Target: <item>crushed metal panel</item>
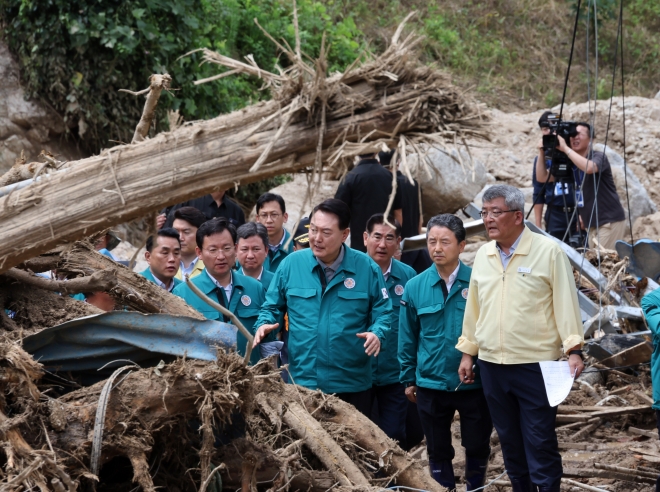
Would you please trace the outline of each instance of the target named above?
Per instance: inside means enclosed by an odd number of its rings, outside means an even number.
[[[164,314],[144,314],[133,312],[116,311],[108,313],[80,318],[42,331],[23,339],[23,348],[47,368],[51,368],[61,371],[76,371],[97,369],[106,363],[120,359],[126,359],[138,362],[162,355],[208,360],[216,360],[216,347],[226,350],[236,349],[236,328],[228,324],[212,320],[201,320]]]

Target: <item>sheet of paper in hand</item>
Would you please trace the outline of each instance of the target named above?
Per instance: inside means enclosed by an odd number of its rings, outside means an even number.
[[[574,380],[574,376],[570,371],[568,361],[544,361],[539,363],[541,369],[547,395],[550,406],[555,407],[565,400],[571,390]]]

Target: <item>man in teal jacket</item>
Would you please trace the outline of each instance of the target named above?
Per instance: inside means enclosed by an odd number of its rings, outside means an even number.
[[[232,271],[231,267],[236,262],[236,229],[223,216],[206,222],[199,228],[196,235],[197,251],[198,255],[205,265],[205,270],[190,281],[211,299],[226,307],[241,321],[247,330],[253,333],[259,310],[264,300],[265,292],[263,286],[256,280]],[[184,282],[175,288],[173,293],[179,296],[208,319],[230,322],[229,318],[214,309],[198,297]],[[240,355],[246,354],[247,339],[237,331],[237,350]],[[250,361],[252,365],[260,360],[259,350],[253,350]]]
[[[157,231],[156,237],[150,236],[147,240],[145,258],[150,267],[139,273],[148,280],[156,284],[162,288],[172,292],[175,287],[182,282],[174,277],[179,269],[180,261],[181,249],[178,231],[171,228],[164,228]]]
[[[237,259],[240,266],[238,272],[242,274],[254,278],[263,284],[264,290],[268,290],[270,283],[274,277],[274,274],[265,268],[264,263],[268,254],[268,237],[266,228],[261,223],[253,222],[248,222],[237,229]]]
[[[263,267],[274,274],[283,259],[294,251],[294,241],[289,239],[291,236],[284,226],[288,219],[288,215],[286,212],[285,202],[282,196],[272,193],[264,193],[258,199],[256,205],[257,220],[266,227],[268,235],[268,245],[267,256]]]
[[[399,382],[400,366],[397,355],[398,347],[398,331],[400,303],[407,282],[416,275],[415,270],[393,258],[399,247],[401,239],[401,225],[391,215],[387,220],[394,228],[386,223],[384,214],[376,214],[368,218],[363,240],[368,254],[379,267],[383,275],[392,305],[391,327],[386,342],[382,344],[380,355],[372,359],[372,397],[377,403],[377,413],[375,419],[380,428],[391,438],[397,440],[402,448],[407,444],[406,421],[409,403],[406,397],[404,386]]]
[[[652,334],[652,339],[654,350],[651,359],[651,372],[654,402],[651,408],[655,409],[657,424],[660,433],[660,289],[656,289],[642,298],[641,305],[648,326]],[[656,492],[660,492],[660,475],[656,482]]]
[[[430,470],[434,479],[451,491],[456,488],[452,462],[454,455],[451,434],[451,426],[455,412],[459,411],[462,443],[466,450],[466,468],[465,477],[468,492],[484,486],[490,450],[490,437],[493,426],[485,397],[478,377],[473,385],[462,385],[457,372],[463,355],[454,347],[461,335],[471,269],[460,262],[459,257],[465,246],[466,233],[462,221],[452,214],[442,214],[432,218],[427,225],[427,246],[434,265],[408,282],[401,303],[398,355],[401,366],[400,380],[406,387],[406,394],[410,400],[416,402],[427,442]]]
[[[320,389],[327,393],[335,393],[367,416],[370,412],[372,379],[370,355],[377,356],[390,328],[391,303],[383,277],[377,265],[365,254],[346,247],[343,243],[349,235],[350,212],[347,205],[338,200],[329,199],[316,206],[313,210],[309,232],[311,247],[288,255],[281,263],[270,286],[256,324],[259,328],[255,337],[255,345],[266,335],[278,327],[278,320],[284,312],[288,312],[289,326],[288,346],[289,354],[289,372],[294,383],[313,389]]]

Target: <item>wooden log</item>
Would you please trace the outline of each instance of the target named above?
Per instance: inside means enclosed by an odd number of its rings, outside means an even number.
[[[589,424],[583,428],[578,431],[570,437],[570,440],[575,441],[589,434],[599,427],[602,423],[602,419],[596,417],[595,422]]]
[[[563,483],[577,487],[581,489],[588,490],[594,492],[608,492],[607,490],[591,486],[590,485],[575,481],[570,479],[564,478],[562,478],[561,481]]]
[[[595,417],[606,418],[616,416],[649,412],[653,410],[650,405],[642,405],[644,406],[625,407],[621,407],[594,412],[589,414],[589,417],[593,418]]]
[[[280,99],[261,103],[211,120],[183,127],[137,144],[117,146],[91,158],[68,163],[64,168],[0,199],[0,222],[4,238],[0,245],[0,273],[67,241],[73,241],[112,226],[158,210],[164,206],[206,194],[214,189],[227,188],[302,169],[317,163],[317,146],[322,152],[320,162],[325,162],[347,141],[357,148],[380,142],[394,143],[401,134],[420,141],[451,135],[481,134],[482,116],[479,107],[449,83],[447,76],[421,64],[413,49],[418,42],[414,37],[401,42],[381,57],[360,66],[352,66],[348,73],[327,80],[321,72],[304,85],[291,79],[290,90],[279,90]],[[280,132],[281,110],[297,99],[309,98],[313,107],[301,105],[285,133]],[[267,162],[254,172],[248,171],[269,148]],[[321,112],[325,115],[324,134],[319,134]],[[319,87],[324,94],[324,111],[320,111]]]
[[[589,415],[563,415],[561,414],[556,416],[556,423],[561,423],[582,422],[586,422],[592,417]]]
[[[342,486],[370,486],[369,481],[355,464],[304,407],[295,401],[288,401],[287,409],[282,418],[285,424],[295,432],[333,475]]]
[[[595,463],[594,466],[596,469],[609,470],[628,475],[645,477],[650,478],[658,479],[658,473],[649,472],[635,469],[631,469],[617,466],[598,463]]]
[[[163,313],[191,317],[197,319],[204,319],[203,315],[187,304],[183,299],[173,295],[140,275],[96,251],[88,242],[77,242],[72,248],[63,252],[58,270],[66,273],[91,275],[97,271],[112,269],[116,272],[117,284],[109,293],[122,305],[143,313]]]
[[[649,437],[656,440],[659,438],[658,431],[656,430],[647,430],[636,428],[632,426],[628,428],[628,432],[632,434],[637,435]]]
[[[608,470],[601,470],[593,469],[595,470],[583,469],[570,469],[564,468],[563,472],[563,476],[567,478],[601,478],[618,480],[637,483],[655,484],[657,480],[650,478],[637,475],[636,476],[619,473]]]
[[[646,341],[639,343],[639,344],[622,351],[608,358],[601,361],[600,364],[607,367],[616,367],[632,365],[644,363],[649,361],[653,352],[653,348],[652,344]]]
[[[306,406],[316,419],[332,422],[343,425],[351,431],[354,441],[362,448],[373,452],[382,459],[385,465],[384,472],[389,476],[393,476],[393,482],[398,485],[433,492],[443,492],[444,490],[430,475],[420,462],[413,459],[401,449],[379,428],[369,419],[358,411],[351,405],[335,397],[327,397],[322,409],[313,401],[314,392],[300,388],[298,390],[308,396]],[[288,400],[293,401],[300,398],[293,386],[287,384],[285,396]]]
[[[17,268],[13,268],[3,273],[4,276],[23,283],[37,288],[64,294],[74,294],[84,292],[95,292],[108,291],[117,285],[117,279],[113,269],[94,271],[90,276],[76,278],[62,281],[58,280],[52,280],[31,274]]]

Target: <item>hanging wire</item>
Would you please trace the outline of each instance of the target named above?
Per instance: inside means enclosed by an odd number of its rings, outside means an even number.
[[[624,148],[623,152],[624,172],[624,179],[628,212],[628,218],[630,230],[632,254],[634,254],[634,247],[633,226],[632,222],[630,202],[628,185],[626,147],[626,127],[625,104],[624,60],[623,17],[623,0],[621,0],[620,7],[620,21],[619,25],[621,30],[620,41],[621,71],[622,113],[623,111],[623,144]]]

